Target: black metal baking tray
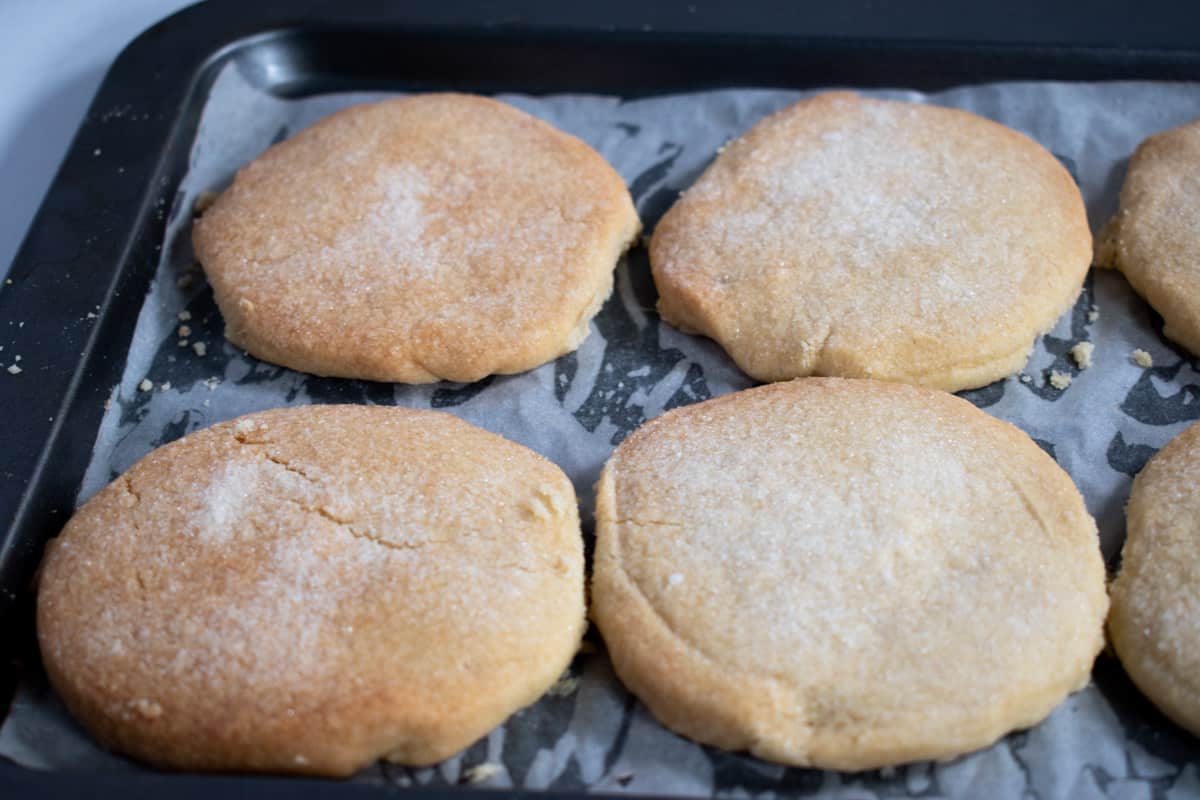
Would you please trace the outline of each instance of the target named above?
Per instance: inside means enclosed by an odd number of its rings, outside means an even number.
[[[0,383],[0,641],[0,709],[6,710],[20,672],[37,668],[31,583],[45,541],[57,533],[73,505],[110,389],[119,380],[138,310],[144,297],[208,88],[219,68],[232,60],[262,89],[282,95],[353,89],[612,93],[627,97],[720,86],[903,86],[926,90],[993,80],[1200,80],[1200,7],[1167,3],[1092,2],[1083,17],[1072,6],[1046,7],[1033,0],[966,8],[951,2],[864,0],[777,8],[763,0],[743,0],[734,6],[703,2],[571,4],[526,0],[500,8],[481,2],[450,0],[418,7],[377,0],[269,0],[252,4],[231,0],[214,0],[181,12],[147,31],[121,54],[102,85],[0,291],[0,339],[5,355],[26,354],[22,373]],[[247,794],[265,796],[335,790],[349,797],[374,790],[360,786],[296,780],[32,772],[0,760],[0,796],[89,792],[103,796]],[[1123,682],[1119,669],[1100,664],[1097,681]],[[412,789],[431,799],[445,790]]]

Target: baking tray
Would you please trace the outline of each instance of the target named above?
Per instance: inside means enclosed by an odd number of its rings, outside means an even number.
[[[371,0],[243,3],[236,0],[215,0],[181,12],[146,32],[123,52],[107,75],[0,291],[0,338],[7,353],[33,354],[19,380],[1,381],[0,516],[0,702],[6,710],[20,673],[40,669],[33,635],[31,582],[45,541],[56,534],[72,508],[109,392],[121,376],[126,352],[173,206],[207,91],[220,68],[232,60],[259,88],[287,96],[325,91],[455,89],[482,92],[592,92],[629,97],[715,87],[903,86],[925,90],[996,80],[1200,80],[1200,8],[1166,4],[1093,3],[1082,20],[1069,8],[1042,8],[1033,1],[964,10],[951,3],[858,1],[779,9],[758,0],[728,8],[702,3],[607,3],[602,8],[530,1],[501,8],[469,2],[444,2],[414,9]],[[281,779],[39,773],[0,761],[0,794],[89,792],[102,795],[249,793],[260,795],[332,790],[352,796],[378,788]],[[1094,676],[1109,698],[1137,697],[1118,666],[1102,657]],[[1149,731],[1167,724],[1139,699],[1127,703],[1129,725]],[[408,789],[430,799],[445,790]]]

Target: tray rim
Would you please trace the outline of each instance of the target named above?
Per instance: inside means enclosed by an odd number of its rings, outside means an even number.
[[[248,5],[240,0],[212,0],[180,10],[143,32],[124,49],[107,72],[9,269],[13,284],[0,286],[0,332],[17,327],[19,344],[2,355],[52,342],[59,352],[37,381],[31,371],[0,383],[8,446],[0,452],[0,627],[11,640],[32,641],[30,576],[45,540],[67,518],[112,382],[92,380],[97,372],[120,374],[136,317],[115,319],[129,304],[139,308],[156,260],[150,245],[160,240],[176,185],[169,179],[181,148],[188,151],[207,91],[222,64],[243,57],[249,70],[263,67],[254,57],[308,39],[335,36],[404,36],[438,42],[486,40],[504,45],[592,45],[604,48],[642,47],[769,49],[793,57],[857,56],[970,61],[990,75],[1021,63],[1051,69],[1067,79],[1150,78],[1200,81],[1200,40],[1147,39],[1144,34],[1089,41],[1017,39],[1000,35],[952,38],[914,35],[915,27],[901,27],[888,36],[856,36],[854,18],[836,18],[772,20],[766,0],[743,0],[733,18],[693,17],[694,4],[675,2],[653,6],[622,0],[602,9],[572,8],[544,0],[519,0],[494,17],[476,0],[451,0],[409,8],[377,0],[270,0]],[[85,780],[98,794],[147,794],[165,789],[208,794],[223,787],[248,792],[331,790],[328,782],[256,777],[203,778],[147,773],[112,775],[70,771],[42,772],[21,767],[0,756],[0,782],[21,792],[77,790]],[[82,188],[100,179],[97,160],[104,151],[125,152],[148,141],[162,148],[121,168],[127,187],[115,194],[97,226],[62,230]],[[99,278],[85,286],[62,286],[62,274],[38,275],[39,268],[81,263],[57,256],[49,242],[65,236]],[[6,715],[14,677],[24,666],[12,655],[0,662],[0,700]],[[82,465],[59,474],[50,456],[72,446],[83,446]],[[264,85],[279,94],[305,93],[322,84],[282,80],[281,73]],[[916,24],[950,3],[921,2]],[[416,787],[406,790],[431,799],[452,790]],[[579,794],[536,792],[541,797],[583,797]],[[96,305],[94,325],[78,324]],[[380,787],[339,784],[346,792]],[[871,0],[853,0],[856,10],[869,9]],[[101,370],[96,362],[119,356]],[[1107,2],[1108,12],[1124,4]],[[1168,7],[1184,18],[1187,10]],[[1165,32],[1186,27],[1163,25]],[[135,113],[111,114],[124,107]]]

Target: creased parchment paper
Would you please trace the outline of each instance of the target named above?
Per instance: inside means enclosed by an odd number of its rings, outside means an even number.
[[[559,464],[575,482],[589,534],[593,484],[611,448],[640,423],[670,408],[747,387],[750,382],[714,344],[659,323],[644,249],[636,249],[618,268],[616,288],[579,351],[522,375],[486,379],[478,384],[414,387],[317,378],[256,361],[229,345],[202,273],[195,268],[189,239],[192,207],[200,193],[224,188],[237,169],[266,148],[338,108],[379,96],[348,93],[284,101],[256,90],[231,66],[221,74],[211,93],[171,215],[158,269],[141,311],[123,379],[114,389],[79,496],[80,503],[153,448],[199,428],[251,411],[288,404],[354,402],[441,408],[533,448]],[[1107,655],[1100,657],[1092,685],[1070,697],[1043,723],[977,753],[943,764],[920,763],[861,775],[790,769],[696,745],[668,732],[620,687],[601,648],[581,655],[570,670],[573,678],[460,755],[434,768],[412,770],[380,763],[357,776],[364,782],[429,785],[467,781],[479,763],[499,765],[483,786],[729,796],[1139,798],[1200,795],[1200,745],[1160,718]],[[1116,273],[1093,270],[1075,307],[1040,341],[1023,374],[964,394],[978,406],[1023,428],[1074,477],[1099,525],[1105,554],[1111,563],[1123,539],[1123,509],[1131,479],[1151,454],[1200,415],[1200,363],[1161,337],[1161,322]],[[934,94],[884,90],[867,94],[965,108],[1026,132],[1059,157],[1081,185],[1094,231],[1112,214],[1129,155],[1144,136],[1200,116],[1200,85],[1132,83],[1086,84],[1016,83],[965,87]],[[592,144],[628,181],[647,230],[711,160],[717,148],[764,116],[810,93],[797,91],[723,90],[631,100],[600,96],[501,97]],[[102,751],[76,726],[38,674],[26,678],[0,734],[0,753],[24,765],[52,769],[137,769],[137,765]],[[1094,365],[1081,372],[1067,351],[1080,340],[1095,344]],[[1074,377],[1065,390],[1046,382],[1051,369]],[[1149,352],[1155,365],[1143,368],[1130,359],[1135,347]]]

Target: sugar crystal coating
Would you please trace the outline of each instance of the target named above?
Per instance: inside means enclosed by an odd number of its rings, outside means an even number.
[[[1007,732],[1040,721],[1067,693],[1085,684],[1099,648],[1107,602],[1096,529],[1070,479],[1028,436],[950,395],[900,384],[838,379],[806,379],[753,389],[673,411],[645,425],[622,443],[605,467],[597,491],[597,539],[591,609],[620,676],[667,726],[704,742],[791,764],[857,770],[917,759],[950,757],[988,744]]]
[[[418,383],[443,379],[473,381],[493,373],[521,372],[577,347],[587,332],[587,323],[610,292],[615,261],[640,230],[637,215],[621,178],[587,145],[512,107],[480,96],[420,95],[347,108],[272,148],[239,172],[232,186],[194,223],[194,242],[233,341],[261,358],[318,374]]]
[[[715,338],[750,376],[767,381],[814,374],[883,378],[955,390],[982,385],[1018,370],[1037,335],[1049,329],[1078,293],[1091,258],[1091,238],[1080,193],[1067,172],[1051,154],[1021,134],[963,111],[830,93],[805,100],[766,118],[728,147],[657,225],[650,251],[660,310],[668,322]]]
[[[386,407],[312,406],[267,411],[203,430],[151,453],[80,509],[48,551],[38,594],[38,635],[49,676],[68,707],[106,747],[174,768],[346,774],[383,755],[404,763],[429,764],[454,754],[551,686],[571,661],[584,627],[582,546],[573,489],[561,471],[529,450],[442,413]]]
[[[1147,464],[1134,481],[1126,511],[1127,537],[1122,550],[1121,570],[1112,586],[1113,607],[1109,617],[1109,632],[1115,650],[1136,685],[1175,722],[1200,736],[1200,557],[1200,494],[1195,490],[1200,481],[1200,426],[1193,425],[1167,444]]]

